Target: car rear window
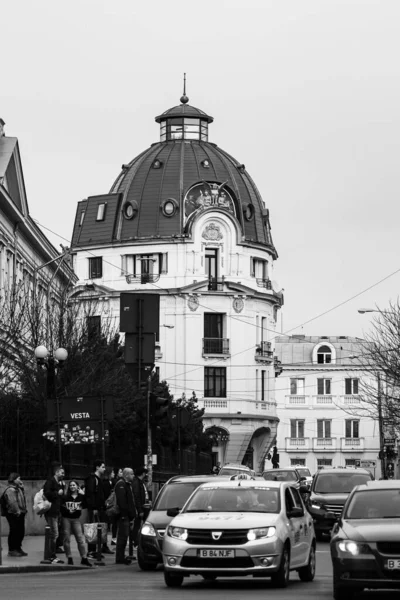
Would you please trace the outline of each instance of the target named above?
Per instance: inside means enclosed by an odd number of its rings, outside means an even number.
[[[268,481],[297,481],[297,477],[296,472],[292,471],[283,471],[273,470],[275,471],[268,472],[264,472],[263,474],[263,478]]]
[[[311,473],[310,473],[309,469],[305,468],[297,468],[297,470],[300,476],[303,477],[311,477]]]
[[[344,518],[347,519],[373,519],[400,518],[400,489],[381,490],[375,490],[355,492],[348,505]]]
[[[317,477],[315,482],[313,491],[316,493],[327,494],[347,494],[351,492],[355,486],[364,484],[368,481],[371,481],[371,475],[364,473],[342,473],[320,473]]]
[[[245,474],[250,474],[250,471],[246,469],[225,468],[223,468],[219,471],[218,475],[222,476],[227,475],[234,476],[232,475]]]
[[[161,492],[153,509],[154,510],[165,511],[171,508],[182,508],[186,501],[192,493],[202,482],[185,482],[183,483],[173,483],[165,485]]]

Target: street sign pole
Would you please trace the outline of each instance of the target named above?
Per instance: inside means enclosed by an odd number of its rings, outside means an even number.
[[[147,383],[148,383],[147,390],[147,466],[148,474],[147,472],[148,485],[148,489],[152,492],[153,469],[152,442],[152,429],[150,419],[150,410],[151,390],[152,386],[151,371],[148,376]]]

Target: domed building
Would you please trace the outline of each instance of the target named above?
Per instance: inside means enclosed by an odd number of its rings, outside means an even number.
[[[214,438],[215,461],[245,463],[258,470],[263,468],[265,457],[276,440],[277,423],[275,393],[275,377],[279,369],[273,341],[278,311],[283,302],[282,292],[274,281],[273,270],[277,254],[271,235],[269,213],[255,184],[243,164],[209,140],[209,130],[214,118],[189,104],[184,94],[179,105],[164,112],[155,119],[160,126],[160,139],[123,167],[108,194],[90,197],[78,203],[71,248],[79,282],[74,294],[80,298],[95,297],[99,300],[99,318],[103,315],[119,317],[119,297],[121,293],[159,295],[159,303],[155,364],[161,378],[167,381],[175,397],[195,392],[200,406],[205,408],[205,427]]]

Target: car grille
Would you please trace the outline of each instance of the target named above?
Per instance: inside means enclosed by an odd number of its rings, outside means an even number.
[[[325,507],[326,510],[335,514],[336,517],[339,517],[341,514],[343,509],[343,505],[331,504],[326,504]]]
[[[385,568],[384,572],[385,576],[389,579],[394,580],[400,580],[400,571],[396,570],[386,570]]]
[[[379,552],[383,554],[394,555],[400,556],[400,542],[378,542],[377,544],[377,548]]]
[[[183,556],[180,566],[184,567],[201,568],[209,568],[218,569],[229,568],[233,569],[238,568],[246,568],[253,567],[254,563],[250,557],[222,558],[203,558],[188,556]]]
[[[238,545],[245,544],[248,540],[247,536],[248,530],[222,530],[222,536],[217,540],[213,539],[212,532],[217,530],[188,529],[187,543],[195,545]]]

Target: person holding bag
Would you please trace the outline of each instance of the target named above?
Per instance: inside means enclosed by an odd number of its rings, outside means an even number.
[[[107,517],[105,511],[105,498],[103,482],[103,477],[106,469],[105,464],[101,459],[94,462],[94,472],[88,476],[85,482],[85,490],[88,513],[88,519],[89,523],[100,522],[107,523]],[[96,542],[89,542],[89,552],[88,556],[92,558],[96,558]],[[102,554],[114,554],[114,552],[108,547],[106,539],[102,546]]]
[[[82,530],[82,526],[80,520],[82,510],[86,505],[84,492],[80,489],[79,484],[74,480],[70,480],[66,493],[62,498],[61,503],[62,528],[63,536],[63,544],[69,565],[74,565],[70,547],[71,532],[75,537],[81,558],[81,564],[90,567],[94,566],[88,561],[85,542]]]
[[[131,559],[125,556],[125,550],[129,536],[134,520],[137,516],[131,483],[134,475],[132,468],[124,468],[122,479],[118,480],[115,486],[115,490],[116,502],[120,512],[119,524],[118,528],[116,548],[116,564],[131,564]]]

